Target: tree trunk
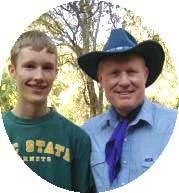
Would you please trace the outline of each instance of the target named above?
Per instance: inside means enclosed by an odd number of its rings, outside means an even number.
[[[103,89],[101,85],[99,85],[98,88],[99,88],[99,92],[98,103],[98,110],[97,114],[101,114],[103,111]]]

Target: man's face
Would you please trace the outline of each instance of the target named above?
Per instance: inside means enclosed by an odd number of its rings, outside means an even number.
[[[16,79],[17,86],[21,102],[26,102],[34,104],[40,104],[46,102],[47,102],[47,97],[51,89],[52,85],[57,73],[56,55],[54,54],[48,53],[44,47],[44,49],[40,51],[36,51],[31,48],[33,47],[26,47],[21,49],[19,53],[16,61],[16,65],[11,64],[9,67],[9,71],[12,76]]]
[[[115,107],[115,108],[121,115],[125,116],[130,112],[136,108],[139,104],[141,104],[144,99],[145,89],[145,84],[147,80],[148,74],[148,70],[145,64],[145,62],[143,58],[137,55],[132,55],[134,56],[129,56],[121,59],[119,58],[112,59],[112,58],[105,60],[101,61],[100,66],[98,72],[98,79],[104,89],[106,96],[107,99],[111,105]]]

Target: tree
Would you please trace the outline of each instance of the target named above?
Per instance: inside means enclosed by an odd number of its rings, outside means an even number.
[[[16,86],[16,83],[14,79],[10,77],[7,71],[7,68],[5,68],[2,74],[2,77],[0,89],[0,102],[1,112],[4,112],[10,110],[16,105],[18,98],[18,94]],[[58,80],[55,80],[51,91],[49,97],[48,101],[49,105],[55,108],[59,105],[59,97],[58,97],[60,93],[61,92],[68,87],[68,86],[63,83],[62,81],[60,84]],[[6,62],[9,63],[9,61]]]
[[[58,66],[60,71],[51,93],[49,103],[58,110],[63,111],[62,113],[76,123],[81,123],[87,119],[100,113],[108,107],[106,99],[103,95],[103,91],[99,84],[94,81],[84,73],[82,72],[77,63],[77,58],[82,54],[92,51],[101,50],[109,35],[111,29],[122,27],[126,29],[134,36],[135,36],[138,42],[148,39],[152,39],[161,43],[166,53],[166,58],[163,72],[156,82],[154,86],[149,87],[147,94],[153,100],[171,107],[175,107],[178,103],[176,89],[177,85],[176,78],[176,74],[167,47],[158,34],[143,24],[142,19],[131,11],[118,5],[113,5],[112,3],[98,0],[81,0],[61,5],[45,13],[32,23],[27,29],[37,29],[46,32],[55,42],[58,48]],[[5,74],[2,79],[1,94],[0,102],[3,110],[8,109],[12,103],[11,103],[13,95],[13,101],[16,101],[14,82]],[[59,95],[70,88],[74,83],[78,83],[77,91],[71,95],[70,100],[65,107],[59,99]],[[67,66],[73,70],[68,71],[64,70]],[[8,88],[4,85],[8,83]],[[166,93],[171,95],[172,97],[166,95]],[[168,89],[165,91],[164,87]]]
[[[129,10],[125,9],[124,15],[124,19],[122,23],[123,28],[125,28],[140,42],[148,39],[153,40],[159,42],[162,46],[164,50],[165,54],[165,60],[162,72],[159,77],[153,85],[146,89],[146,93],[147,95],[151,100],[169,107],[176,108],[178,100],[177,101],[178,95],[177,91],[178,87],[177,80],[176,71],[169,53],[167,46],[161,38],[160,35],[153,30],[143,24],[142,19]]]
[[[100,29],[104,27],[104,19],[105,21],[105,26],[106,30],[117,27],[117,25],[120,21],[121,17],[115,13],[121,9],[120,6],[115,6],[108,2],[93,0],[81,0],[79,1],[71,2],[67,4],[58,6],[58,7],[51,10],[47,13],[43,14],[39,19],[32,23],[31,28],[39,26],[50,34],[53,38],[57,44],[57,46],[64,47],[68,47],[75,55],[75,59],[81,55],[89,52],[90,51],[95,51],[102,47],[97,43],[100,35],[103,33]],[[76,61],[72,59],[70,62],[76,69],[80,74],[83,86],[83,89],[81,89],[81,95],[83,95],[84,100],[86,104],[90,109],[90,113],[88,117],[91,117],[101,113],[103,110],[103,91],[98,83],[95,89],[95,84],[92,79],[85,74],[80,70]]]
[[[12,109],[15,104],[17,100],[17,96],[16,87],[15,81],[11,78],[9,76],[9,74],[8,74],[6,69],[5,69],[2,75],[2,79],[0,89],[0,102],[1,112],[4,112],[8,110]]]

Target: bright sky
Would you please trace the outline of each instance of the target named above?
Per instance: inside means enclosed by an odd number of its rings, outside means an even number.
[[[112,3],[118,3],[124,7],[132,10],[137,15],[142,16],[143,20],[147,26],[149,26],[161,35],[162,39],[167,43],[170,53],[175,64],[179,64],[179,47],[178,49],[179,35],[178,21],[177,19],[179,14],[178,10],[177,1],[171,0],[128,0],[113,0]],[[8,56],[9,50],[15,40],[20,34],[32,21],[43,13],[56,6],[60,3],[68,2],[70,1],[54,0],[30,0],[26,1],[22,0],[7,0],[1,1],[0,12],[0,22],[1,26],[0,39],[0,58],[1,70],[7,56]],[[8,139],[3,129],[3,124],[1,120],[0,134],[0,179],[1,183],[0,188],[0,192],[11,192],[26,193],[39,192],[48,193],[67,192],[64,190],[60,190],[46,183],[42,183],[42,180],[35,175],[29,170],[26,167],[17,157],[15,151],[12,151],[12,147],[8,143]],[[126,186],[120,189],[120,193],[136,193],[167,192],[178,193],[179,191],[178,181],[179,177],[179,157],[176,153],[179,146],[178,134],[179,130],[176,129],[164,153],[153,167],[140,178]],[[179,65],[176,65],[177,72],[179,75]],[[113,192],[119,192],[119,190],[115,190]]]

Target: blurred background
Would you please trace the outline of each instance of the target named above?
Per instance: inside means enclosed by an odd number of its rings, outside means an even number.
[[[89,77],[82,72],[77,63],[77,57],[90,51],[101,50],[106,42],[111,29],[122,27],[129,31],[137,40],[139,42],[149,39],[157,41],[162,45],[166,55],[164,67],[160,76],[153,85],[146,89],[146,96],[156,102],[172,108],[179,108],[179,89],[176,75],[176,71],[166,45],[161,38],[159,34],[152,29],[144,24],[142,18],[131,11],[119,5],[108,2],[96,0],[80,0],[61,5],[43,14],[29,25],[24,31],[37,29],[46,32],[56,43],[58,50],[58,61],[59,73],[49,96],[48,105],[54,108],[60,113],[78,125],[81,125],[87,119],[103,112],[107,110],[109,106],[101,87]],[[17,100],[17,95],[15,81],[8,75],[7,66],[11,62],[7,59],[2,78],[0,90],[0,103],[1,111],[3,112],[13,108]]]

